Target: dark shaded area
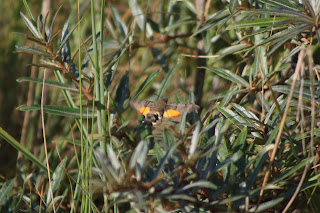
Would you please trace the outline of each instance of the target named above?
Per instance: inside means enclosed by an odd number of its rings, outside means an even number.
[[[18,105],[24,101],[26,97],[26,93],[21,93],[22,90],[27,91],[21,88],[22,85],[17,83],[16,79],[24,73],[26,56],[23,58],[17,54],[13,54],[15,47],[19,42],[19,39],[23,39],[23,36],[19,35],[15,32],[23,31],[24,26],[22,24],[20,20],[20,12],[23,8],[23,4],[22,1],[6,1],[1,4],[0,13],[0,25],[1,29],[0,34],[1,39],[0,42],[0,98],[0,126],[4,129],[16,139],[19,141],[21,134],[21,127],[23,119],[23,114],[19,112],[15,109]],[[1,163],[0,170],[0,175],[7,179],[14,177],[15,173],[17,154],[16,150],[0,137],[0,162],[7,162],[5,163]]]

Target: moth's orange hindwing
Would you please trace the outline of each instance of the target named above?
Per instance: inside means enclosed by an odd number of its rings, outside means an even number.
[[[172,109],[168,109],[164,112],[163,116],[164,114],[164,117],[170,118],[173,117],[177,117],[181,116],[181,113],[178,111]]]
[[[138,108],[138,113],[142,115],[147,115],[147,114],[150,110],[150,108],[148,107],[143,107],[139,109]]]

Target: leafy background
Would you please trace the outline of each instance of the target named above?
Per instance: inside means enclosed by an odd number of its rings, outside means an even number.
[[[217,211],[224,212],[288,212],[319,212],[318,166],[319,152],[318,104],[319,96],[319,19],[320,3],[312,0],[210,1],[78,1],[6,1],[0,3],[1,36],[0,109],[0,141],[1,175],[0,211],[9,212],[25,210],[64,212],[146,212],[182,211],[187,212]],[[164,120],[161,125],[151,128],[142,125],[140,116],[129,107],[129,100],[140,99],[156,100],[160,97],[169,97],[169,102],[196,103],[201,107],[197,113],[185,114],[180,119]]]

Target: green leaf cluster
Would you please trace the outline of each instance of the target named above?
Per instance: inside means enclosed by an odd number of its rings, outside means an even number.
[[[18,164],[19,174],[3,182],[0,188],[0,211],[34,210],[38,212],[174,212],[299,212],[320,211],[318,196],[319,130],[318,109],[320,93],[319,86],[319,24],[320,4],[314,0],[299,0],[221,1],[205,1],[203,5],[190,1],[147,2],[134,0],[111,2],[95,1],[79,10],[70,9],[70,18],[66,19],[64,5],[57,8],[52,18],[48,13],[35,21],[25,1],[28,16],[21,12],[21,17],[26,27],[26,46],[17,46],[16,51],[35,57],[31,65],[36,70],[43,69],[53,71],[45,75],[18,78],[18,82],[44,86],[35,92],[38,96],[17,108],[33,117],[34,121],[26,124],[28,146],[20,143],[1,128],[0,134],[3,139],[21,153],[21,160],[30,164]],[[181,118],[163,119],[159,126],[149,127],[142,124],[141,117],[129,107],[129,101],[137,99],[146,99],[154,101],[162,97],[168,97],[170,103],[196,103],[201,107],[197,112],[183,113]],[[44,113],[40,117],[45,126],[39,124],[38,112]],[[47,96],[47,101],[40,99],[39,93]],[[44,130],[39,140],[39,128]],[[71,17],[80,12],[77,20]],[[34,146],[42,150],[36,153]]]

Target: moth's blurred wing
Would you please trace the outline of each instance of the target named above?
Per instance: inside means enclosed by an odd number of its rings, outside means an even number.
[[[182,113],[185,112],[189,113],[193,111],[198,110],[200,107],[198,105],[192,104],[177,104],[171,103],[166,105],[166,109],[164,115],[164,117],[177,117],[181,116]]]
[[[130,102],[130,106],[138,111],[139,114],[146,115],[150,110],[150,108],[153,103],[154,102],[142,100],[133,100],[131,101]]]
[[[176,110],[171,109],[167,109],[166,111],[165,109],[163,116],[169,118],[173,117],[177,117],[181,116],[181,112],[180,112]]]

